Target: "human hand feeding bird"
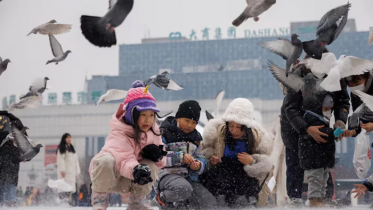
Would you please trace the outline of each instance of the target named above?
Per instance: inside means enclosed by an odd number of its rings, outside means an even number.
[[[267,11],[270,7],[276,3],[276,0],[246,0],[247,4],[247,6],[240,16],[233,21],[232,24],[233,25],[237,27],[239,26],[245,21],[249,18],[251,18],[253,17],[255,22],[259,21],[259,17],[257,17],[263,13],[263,12]]]
[[[83,34],[88,41],[94,45],[100,47],[110,47],[117,44],[115,29],[122,24],[133,8],[134,0],[109,0],[109,11],[102,17],[83,15],[80,17],[81,23],[81,29]]]

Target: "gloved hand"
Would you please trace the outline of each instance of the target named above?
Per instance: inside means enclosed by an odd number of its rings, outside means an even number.
[[[140,185],[144,185],[149,183],[153,181],[151,177],[151,171],[149,167],[147,165],[143,164],[139,164],[133,169],[133,173],[134,180],[133,182]]]
[[[346,126],[344,122],[340,120],[336,120],[336,121],[333,127],[335,128],[333,129],[338,129],[336,128],[341,127],[341,129],[345,130],[346,128]],[[341,140],[343,137],[343,135],[340,135],[338,138],[338,140]]]
[[[152,144],[145,146],[142,151],[142,156],[144,159],[148,159],[153,161],[154,162],[158,162],[162,160],[165,155],[166,157],[167,153],[167,152],[163,150],[164,146],[162,145],[156,146],[158,145]]]

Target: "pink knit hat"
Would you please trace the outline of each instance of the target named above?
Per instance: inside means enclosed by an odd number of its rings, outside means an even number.
[[[151,110],[155,112],[159,112],[159,110],[156,106],[156,101],[155,99],[148,90],[148,87],[144,87],[146,86],[141,81],[137,80],[132,84],[132,88],[128,90],[125,100],[123,104],[123,111],[125,111],[125,121],[129,124],[133,124],[133,119],[132,112],[135,107],[139,112],[144,111]]]

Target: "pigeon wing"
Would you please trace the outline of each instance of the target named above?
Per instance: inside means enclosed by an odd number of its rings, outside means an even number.
[[[36,78],[31,84],[29,88],[29,91],[36,92],[40,90],[42,88],[44,88],[45,84],[44,78]]]
[[[98,105],[101,101],[105,100],[105,102],[110,101],[122,99],[126,97],[127,93],[127,91],[123,90],[113,89],[109,89],[105,94],[101,96],[96,105]]]
[[[342,32],[344,28],[347,23],[348,19],[348,11],[343,17],[336,31],[335,30],[334,40],[338,38],[338,37]]]
[[[70,24],[58,24],[48,23],[39,27],[39,33],[45,35],[56,35],[66,33],[70,31],[72,27]]]
[[[368,43],[370,47],[373,43],[373,27],[370,27],[369,37],[368,42]],[[0,64],[1,62],[1,56],[0,58]]]
[[[2,61],[2,57],[0,57],[0,64],[1,64],[3,60]]]
[[[340,67],[341,77],[344,78],[353,75],[359,75],[363,74],[367,72],[371,72],[373,69],[373,61],[369,60],[367,60],[353,56],[347,56],[343,58],[342,56],[340,59],[341,60]]]
[[[225,93],[225,91],[223,90],[221,91],[216,95],[215,100],[215,113],[218,117],[219,113],[220,106],[224,97]]]
[[[169,82],[169,83],[167,87],[168,90],[173,90],[178,91],[176,90],[180,90],[184,89],[177,84],[177,83],[170,79]]]
[[[109,8],[107,9],[111,9],[118,0],[109,0]]]
[[[156,79],[156,75],[155,75],[151,77],[145,81],[144,80],[144,85],[147,86],[153,83],[154,83],[155,79]]]
[[[12,131],[14,139],[18,147],[22,152],[23,154],[27,152],[28,151],[33,148],[32,146],[26,137],[22,134],[20,130],[19,130],[14,126],[12,126]]]
[[[205,113],[206,113],[206,117],[208,121],[212,119],[214,119],[213,115],[206,110]]]
[[[50,44],[52,52],[52,55],[53,53],[54,57],[57,57],[63,54],[64,54],[62,47],[55,37],[53,35],[49,35]]]
[[[332,53],[323,53],[322,56],[321,60],[310,58],[305,59],[299,63],[306,65],[305,66],[309,69],[310,69],[313,74],[319,78],[320,78],[321,75],[328,74],[333,67],[334,67],[335,63],[337,60],[334,54]]]
[[[357,90],[353,92],[355,93],[353,94],[356,94],[364,103],[372,112],[373,110],[373,96],[367,94],[361,91]]]
[[[349,8],[352,5],[349,3],[346,5],[344,5],[333,9],[328,12],[323,16],[319,22],[317,29],[317,35],[320,35],[320,33],[328,29],[334,25],[342,16],[347,15]]]
[[[296,92],[301,91],[304,86],[304,80],[300,77],[293,73],[289,72],[288,76],[287,78],[285,70],[279,67],[269,60],[268,62],[268,66],[274,77],[281,83],[288,88],[290,88],[292,89]]]
[[[262,47],[280,56],[286,60],[290,57],[295,47],[292,45],[291,41],[287,39],[280,38],[277,40],[265,42],[261,42],[260,45]]]

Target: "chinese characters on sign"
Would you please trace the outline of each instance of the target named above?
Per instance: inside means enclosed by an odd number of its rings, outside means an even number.
[[[186,36],[191,40],[198,40],[198,37],[200,37],[200,40],[210,40],[210,36],[218,40],[223,38],[223,35],[226,34],[225,38],[235,39],[238,35],[236,28],[232,26],[227,29],[225,33],[222,32],[224,31],[220,28],[211,29],[207,27],[199,31],[193,30]],[[244,38],[252,38],[265,37],[290,36],[290,28],[272,28],[274,29],[266,28],[268,29],[250,30],[244,30],[243,34]],[[182,38],[182,32],[171,32],[169,35],[169,39],[177,40]],[[297,28],[298,34],[310,33],[314,30],[313,27],[309,27],[305,28]],[[213,36],[209,33],[214,33]]]
[[[62,100],[63,104],[71,104],[72,100],[71,92],[63,92],[63,96]]]

